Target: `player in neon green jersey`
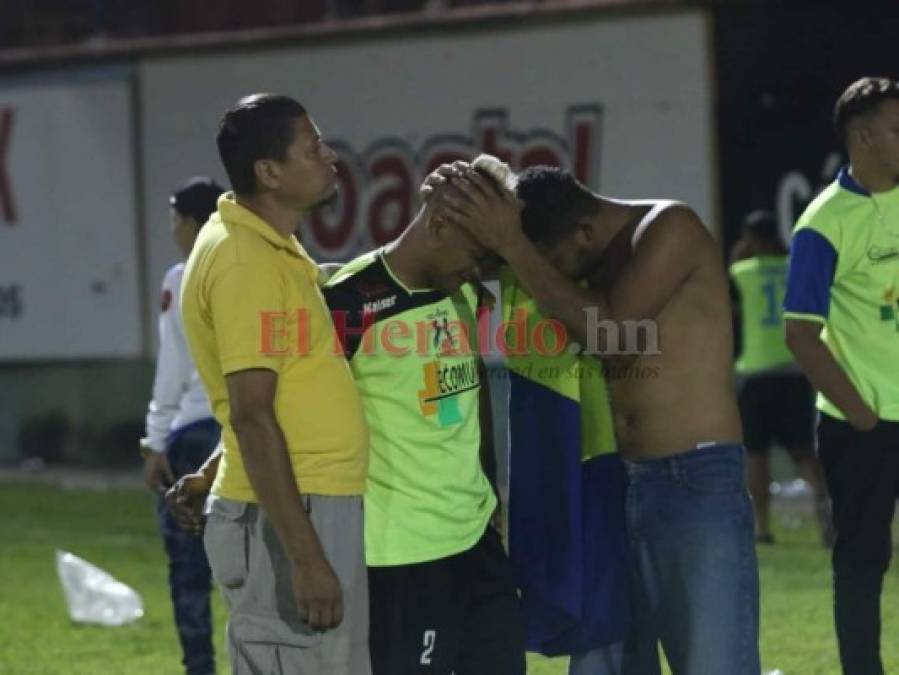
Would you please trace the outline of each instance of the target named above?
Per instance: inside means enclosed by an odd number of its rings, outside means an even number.
[[[883,579],[891,558],[891,527],[899,485],[899,193],[899,81],[866,76],[849,86],[836,103],[833,121],[848,151],[849,163],[800,216],[793,237],[785,308],[787,345],[819,394],[818,448],[832,502],[836,536],[833,558],[836,629],[844,674],[883,675],[880,653],[880,601]]]
[[[494,258],[467,233],[431,218],[433,209],[426,205],[398,241],[354,260],[331,278],[324,292],[362,397],[371,434],[371,451],[366,498],[366,547],[371,603],[371,652],[374,675],[409,675],[420,673],[468,675],[525,673],[523,635],[517,591],[498,533],[488,524],[498,502],[478,458],[490,447],[489,396],[477,341],[478,279]]]
[[[739,295],[740,324],[742,329],[742,350],[735,367],[739,383],[739,403],[743,426],[744,444],[747,448],[749,487],[753,497],[756,540],[763,543],[774,543],[769,527],[770,449],[775,442],[785,448],[795,462],[799,475],[812,487],[824,542],[829,545],[832,539],[828,506],[821,470],[814,454],[814,396],[807,379],[798,369],[784,339],[782,309],[787,273],[787,252],[780,239],[775,217],[768,211],[754,211],[744,219],[741,238],[734,244],[728,273]]]

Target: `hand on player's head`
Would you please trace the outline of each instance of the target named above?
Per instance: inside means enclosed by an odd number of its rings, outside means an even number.
[[[517,242],[522,235],[520,217],[521,205],[514,194],[492,177],[485,176],[478,170],[468,170],[463,175],[450,178],[449,189],[441,190],[437,198],[435,217],[463,229],[476,238],[481,245],[502,257],[505,249]]]
[[[436,188],[447,183],[449,179],[455,176],[462,175],[470,166],[466,161],[458,160],[451,164],[447,163],[441,165],[426,177],[420,188],[420,197],[424,203],[432,196]]]

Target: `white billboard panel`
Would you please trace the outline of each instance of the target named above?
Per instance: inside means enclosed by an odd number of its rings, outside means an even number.
[[[14,85],[0,83],[0,360],[27,360],[132,356],[140,354],[142,343],[138,277],[131,85],[125,78]]]
[[[707,24],[701,12],[632,17],[586,16],[540,25],[456,27],[403,36],[351,38],[312,45],[148,60],[141,65],[144,173],[151,287],[155,295],[165,269],[178,258],[166,230],[168,191],[186,176],[206,173],[224,181],[213,138],[222,112],[244,94],[263,91],[284,93],[301,100],[340,155],[341,200],[304,224],[304,244],[320,260],[342,260],[394,238],[414,213],[418,183],[432,165],[446,159],[488,151],[506,157],[516,166],[554,162],[572,168],[581,179],[606,194],[621,197],[671,197],[691,203],[706,220],[713,215],[713,131]]]

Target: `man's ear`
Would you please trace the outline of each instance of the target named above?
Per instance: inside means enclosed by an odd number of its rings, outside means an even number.
[[[874,145],[871,132],[867,118],[860,118],[851,123],[847,132],[848,140],[853,140],[860,146],[869,149]]]
[[[439,209],[435,209],[430,216],[427,227],[427,241],[429,245],[436,245],[441,244],[445,236],[446,229],[449,224]]]
[[[254,161],[254,171],[256,178],[258,184],[267,189],[277,189],[280,185],[280,168],[277,163],[269,159],[262,159]]]
[[[585,217],[580,220],[576,226],[575,235],[578,242],[583,245],[591,245],[596,237],[595,224],[590,218]]]
[[[439,199],[429,197],[428,201],[424,203],[422,207],[426,233],[427,233],[427,240],[440,239],[443,231],[447,224],[440,207]]]

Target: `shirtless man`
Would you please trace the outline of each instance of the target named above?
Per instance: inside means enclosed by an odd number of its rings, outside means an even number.
[[[661,672],[656,645],[660,640],[674,675],[757,675],[760,671],[758,648],[758,572],[754,548],[752,511],[745,483],[741,425],[732,382],[732,333],[727,281],[719,248],[696,214],[686,205],[668,201],[622,201],[596,195],[563,170],[533,166],[518,177],[515,195],[497,196],[480,176],[463,167],[442,169],[458,190],[439,193],[446,219],[468,230],[507,263],[545,315],[563,321],[572,339],[602,359],[609,379],[618,443],[630,475],[627,515],[633,560],[634,626],[624,655],[624,675],[655,675]]]

